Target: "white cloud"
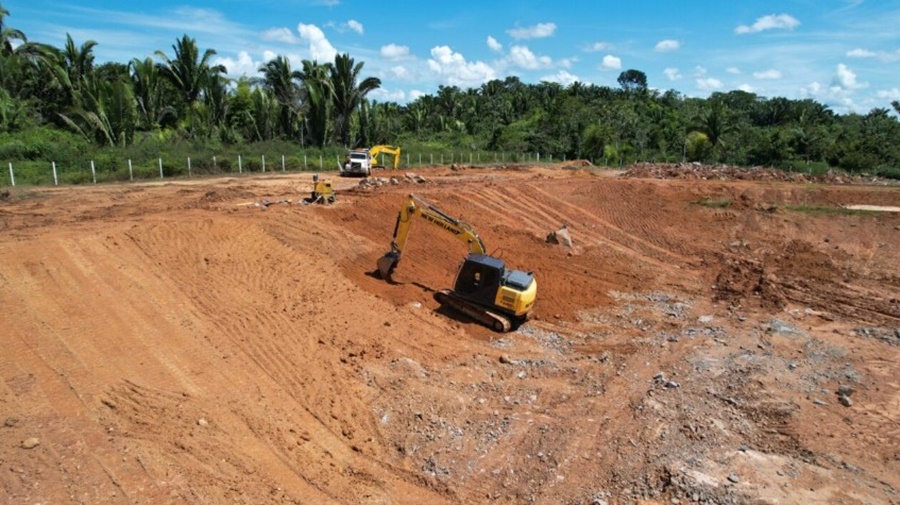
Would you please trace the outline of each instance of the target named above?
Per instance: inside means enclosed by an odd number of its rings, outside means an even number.
[[[525,39],[544,38],[552,36],[554,34],[557,27],[555,23],[540,23],[530,27],[519,27],[507,30],[508,34],[515,39]]]
[[[467,86],[477,85],[496,78],[496,71],[488,65],[480,61],[474,62],[467,62],[464,57],[447,46],[437,46],[431,49],[432,58],[428,60],[428,65],[431,71],[443,77],[447,83],[452,85]]]
[[[739,75],[742,73],[740,69],[736,67],[728,67],[726,70],[727,73],[735,75]]]
[[[557,61],[556,64],[560,67],[568,69],[572,67],[576,63],[580,60],[576,57],[571,58],[564,58]]]
[[[680,42],[676,40],[668,39],[660,41],[656,44],[655,49],[658,52],[664,52],[678,50],[680,47]]]
[[[843,90],[851,90],[863,88],[868,86],[868,84],[858,82],[856,73],[854,72],[844,64],[839,64],[836,69],[836,73],[833,79],[833,86],[837,87]]]
[[[568,86],[575,82],[579,81],[578,77],[564,70],[560,70],[560,71],[553,75],[541,77],[541,81],[552,82],[558,83],[563,85]]]
[[[549,68],[552,64],[551,58],[544,56],[537,56],[524,46],[515,45],[510,48],[509,57],[513,64],[523,69],[530,70]]]
[[[739,86],[739,90],[749,93],[756,93],[756,88],[748,84],[743,84]]]
[[[488,36],[486,41],[488,46],[492,51],[497,52],[501,52],[503,49],[503,45],[494,38],[492,36]]]
[[[874,52],[874,51],[858,48],[847,52],[845,56],[852,58],[874,58],[884,62],[891,63],[891,62],[900,61],[900,50],[892,52],[882,51]]]
[[[380,56],[391,61],[396,61],[408,59],[410,55],[410,51],[408,46],[401,46],[393,43],[380,47]]]
[[[406,101],[406,93],[402,90],[397,90],[391,91],[382,87],[380,87],[370,92],[368,96],[382,102],[396,102],[401,103]]]
[[[776,79],[780,79],[782,76],[781,72],[775,69],[770,69],[765,71],[759,72],[754,72],[753,76],[758,79],[769,80]]]
[[[605,42],[596,42],[584,48],[585,52],[598,52],[605,51],[609,50],[613,48],[612,44]]]
[[[611,55],[606,55],[603,59],[601,68],[605,70],[614,70],[621,69],[621,59],[615,56]]]
[[[214,56],[212,60],[212,65],[223,65],[226,69],[226,74],[233,77],[248,76],[254,76],[258,74],[258,69],[262,63],[254,61],[247,51],[241,51],[236,60],[231,58]]]
[[[278,57],[278,54],[272,51],[268,50],[267,50],[263,52],[263,60],[264,62],[268,62]]]
[[[800,88],[800,95],[804,97],[816,97],[820,95],[823,89],[823,87],[820,83],[816,82],[812,82],[807,86]]]
[[[414,101],[419,98],[426,95],[427,93],[423,91],[414,89],[409,92],[409,97],[411,101]]]
[[[390,71],[394,78],[402,80],[412,80],[412,76],[410,72],[403,65],[399,65],[391,67]]]
[[[735,33],[740,34],[745,34],[756,33],[772,29],[793,29],[800,25],[800,22],[792,16],[787,14],[780,14],[776,15],[769,15],[758,18],[754,24],[750,26],[744,25],[740,25],[735,29]]]
[[[321,29],[314,25],[308,25],[300,23],[298,26],[298,30],[302,39],[308,42],[310,55],[313,59],[322,62],[333,61],[337,51],[327,39]]]
[[[881,90],[876,93],[876,97],[881,99],[890,100],[900,100],[900,88],[892,88],[888,90]]]
[[[666,77],[671,81],[676,81],[682,79],[683,77],[677,68],[673,68],[669,67],[671,68],[666,68],[663,72]]]
[[[847,57],[856,58],[873,58],[877,56],[877,53],[864,49],[858,48],[847,52],[846,55]]]
[[[347,27],[351,30],[361,35],[365,32],[364,31],[363,25],[359,22],[355,20],[352,19],[347,22]]]
[[[283,28],[272,28],[264,32],[261,36],[262,40],[280,42],[288,44],[296,44],[300,42],[300,39],[294,35],[289,28],[281,27]]]
[[[700,78],[706,75],[707,71],[706,67],[698,66],[696,67],[695,68],[695,74],[694,72],[695,77]]]
[[[708,91],[717,90],[723,88],[723,83],[719,79],[713,78],[698,78],[696,81],[698,88],[704,91]]]

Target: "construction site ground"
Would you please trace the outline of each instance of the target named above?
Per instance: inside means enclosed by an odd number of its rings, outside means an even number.
[[[0,188],[0,503],[93,503],[600,504],[779,503],[900,504],[900,211],[900,188],[875,180],[808,177],[690,165],[641,166],[623,173],[570,162],[554,166],[426,167],[412,173],[380,171],[367,180],[334,177],[338,198],[334,205],[301,205],[313,186],[311,173],[295,173],[59,188]],[[424,220],[413,224],[409,245],[390,283],[376,276],[376,260],[388,250],[397,212],[406,193],[413,193],[475,226],[492,254],[536,276],[539,296],[530,321],[515,331],[501,335],[437,306],[431,292],[451,287],[466,247]],[[566,224],[573,246],[548,243],[547,234]]]

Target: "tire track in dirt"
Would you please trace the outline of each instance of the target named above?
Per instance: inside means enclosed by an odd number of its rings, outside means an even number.
[[[622,218],[603,217],[596,213],[585,209],[549,192],[548,190],[531,185],[530,190],[542,195],[548,201],[553,201],[558,203],[560,207],[570,209],[573,213],[606,230],[607,234],[602,236],[605,243],[612,242],[645,261],[666,270],[677,264],[684,265],[690,263],[690,259],[678,251],[674,251],[669,248],[659,246],[643,237],[665,236],[667,234],[656,223],[661,222],[647,208],[623,203],[625,202],[633,203],[635,199],[621,199],[616,207],[623,209]],[[616,222],[621,219],[627,221],[632,227],[636,227],[640,234],[626,231]]]
[[[173,251],[167,261],[168,265],[185,265],[175,277],[188,295],[217,327],[216,333],[227,342],[215,344],[219,348],[245,356],[251,366],[247,384],[259,383],[262,376],[285,391],[301,407],[292,414],[298,424],[303,426],[309,442],[337,465],[365,468],[376,476],[382,473],[383,461],[364,454],[344,437],[341,426],[351,412],[367,410],[360,399],[343,396],[351,402],[330,413],[335,420],[327,421],[327,400],[341,397],[341,391],[316,378],[303,373],[312,366],[305,361],[315,359],[315,353],[303,356],[290,350],[321,348],[313,334],[323,332],[318,326],[295,328],[297,318],[317,320],[315,313],[303,308],[303,304],[318,305],[322,311],[329,302],[320,289],[327,289],[326,285],[316,286],[308,292],[295,293],[294,285],[285,281],[296,276],[297,264],[293,259],[295,250],[273,234],[272,228],[279,229],[277,233],[290,235],[276,219],[267,225],[242,227],[239,234],[230,233],[230,227],[218,224],[199,233],[189,224],[179,223],[169,227],[153,227],[137,238],[152,255],[166,257],[166,251]],[[366,432],[378,433],[370,416],[345,426],[362,437]],[[345,374],[341,369],[328,364],[334,357],[321,356],[326,362],[315,365],[330,371],[331,376]],[[320,259],[307,259],[304,267],[326,272],[329,266]],[[191,281],[199,272],[207,279],[201,285],[214,288],[201,293]],[[419,485],[405,475],[393,475],[406,485]],[[193,236],[204,237],[204,243],[185,244]],[[199,250],[210,262],[202,262],[195,256]],[[302,466],[302,461],[290,459],[292,467]],[[230,258],[227,262],[216,264],[220,258]],[[277,447],[278,443],[268,443],[269,447]]]

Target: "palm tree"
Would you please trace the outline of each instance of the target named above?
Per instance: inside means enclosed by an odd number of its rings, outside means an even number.
[[[329,113],[333,91],[330,85],[328,65],[321,65],[316,61],[303,60],[303,69],[301,73],[301,79],[303,83],[302,93],[305,106],[304,128],[308,135],[310,144],[316,146],[324,146],[327,139]]]
[[[257,69],[264,74],[262,78],[257,79],[256,82],[261,83],[265,89],[272,93],[279,106],[279,129],[283,135],[291,137],[295,130],[295,119],[299,111],[299,92],[300,88],[297,82],[302,81],[303,73],[299,71],[293,71],[289,60],[279,55]]]
[[[122,146],[130,144],[133,140],[138,118],[136,103],[131,85],[123,78],[107,81],[93,75],[85,79],[76,99],[76,104],[68,113],[59,115],[65,124],[87,138],[101,144],[111,146]]]
[[[210,61],[217,51],[208,48],[201,57],[195,39],[185,35],[172,46],[174,51],[174,58],[170,59],[163,51],[156,51],[156,55],[162,59],[161,67],[162,75],[172,83],[181,95],[185,106],[190,107],[197,101],[204,87],[210,78],[226,71],[224,65],[211,65]]]
[[[25,35],[22,31],[6,26],[4,19],[5,18],[10,15],[8,10],[0,6],[0,56],[7,56],[13,53],[14,49],[13,45],[13,41],[18,41],[21,43],[27,42],[27,39]]]
[[[346,147],[350,147],[350,133],[353,114],[362,102],[368,93],[380,87],[382,81],[375,77],[368,77],[360,81],[360,73],[364,65],[363,62],[356,63],[347,53],[335,55],[334,65],[328,65],[330,81],[333,92],[332,98],[334,106],[333,110],[335,125],[335,131],[342,144]]]
[[[705,109],[701,111],[695,119],[697,130],[705,134],[710,143],[714,149],[724,147],[724,136],[733,130],[733,126],[728,120],[728,108],[723,104],[721,100],[711,100]]]
[[[79,89],[83,80],[93,71],[93,64],[94,60],[93,49],[98,43],[92,40],[87,40],[79,47],[76,46],[71,36],[67,33],[67,38],[63,53],[63,61],[69,81],[73,90]]]
[[[140,120],[139,123],[142,129],[149,130],[157,128],[167,115],[175,116],[176,112],[172,106],[163,104],[163,77],[159,67],[150,57],[143,60],[135,58],[129,64],[131,80]]]

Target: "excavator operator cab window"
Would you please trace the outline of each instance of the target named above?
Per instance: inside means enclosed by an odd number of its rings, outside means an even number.
[[[466,261],[462,266],[457,277],[455,291],[463,297],[483,303],[492,303],[500,283],[501,271],[495,266],[473,261]]]

